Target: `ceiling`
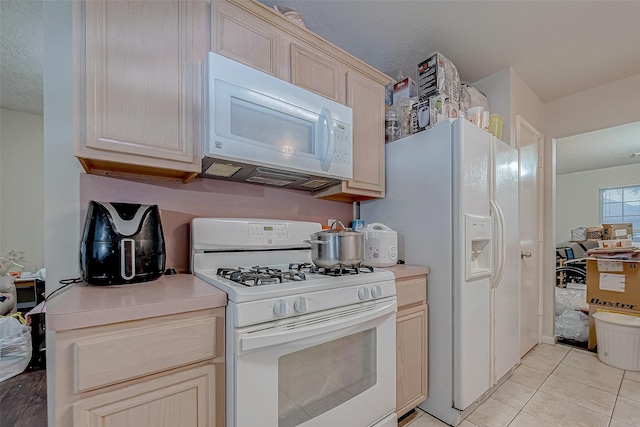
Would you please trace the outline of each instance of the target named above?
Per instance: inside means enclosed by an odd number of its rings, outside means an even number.
[[[42,10],[42,1],[10,0],[0,0],[0,107],[13,110],[39,115],[43,115],[42,86],[43,31]]]
[[[560,0],[526,1],[446,0],[392,1],[354,0],[347,1],[325,0],[261,0],[267,6],[278,5],[289,7],[300,13],[310,30],[392,77],[397,77],[398,73],[415,78],[417,64],[434,51],[440,51],[455,64],[463,81],[474,82],[511,66],[544,103],[640,73],[640,24],[640,1],[564,1]],[[0,0],[0,107],[42,115],[42,2],[34,0]],[[590,136],[565,138],[558,145],[558,171],[562,170],[566,155],[572,171],[615,166],[613,158],[605,163],[597,144],[605,144],[612,157],[619,146],[618,163],[630,162],[640,163],[640,158],[629,158],[630,152],[640,151],[640,123],[621,130],[612,130],[616,135],[607,136],[607,131],[599,131]],[[578,154],[596,154],[578,164]],[[580,147],[561,150],[560,146],[565,143]]]
[[[635,164],[640,164],[640,123],[634,123],[558,139],[556,146],[556,174],[563,174]],[[638,156],[633,156],[636,152]]]

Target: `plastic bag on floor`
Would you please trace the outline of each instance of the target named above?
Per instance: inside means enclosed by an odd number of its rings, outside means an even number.
[[[572,310],[566,310],[561,315],[557,316],[555,325],[557,337],[572,340],[579,342],[588,342],[588,328],[589,316],[580,311]]]
[[[23,372],[27,367],[32,355],[31,333],[30,328],[22,324],[19,320],[14,317],[0,317],[0,382],[10,378]]]
[[[556,304],[555,313],[557,317],[568,310],[579,310],[588,311],[589,307],[586,301],[586,290],[563,288],[555,287]]]

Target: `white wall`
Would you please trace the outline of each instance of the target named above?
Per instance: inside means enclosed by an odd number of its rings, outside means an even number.
[[[613,82],[550,102],[544,103],[545,137],[544,155],[549,166],[553,165],[555,154],[555,139],[640,121],[640,102],[638,96],[640,92],[640,74]],[[545,247],[544,280],[548,283],[555,283],[555,256],[556,230],[554,218],[555,212],[555,196],[554,191],[556,184],[555,168],[547,167],[544,172],[545,178],[544,199]],[[543,334],[552,336],[554,329],[554,315],[548,315],[546,308],[543,320]],[[554,303],[554,289],[546,289],[542,301]]]
[[[43,156],[43,117],[36,115],[4,109],[0,109],[0,183],[0,254],[5,255],[10,250],[20,251],[24,253],[26,271],[36,271],[44,266],[44,230],[43,217],[44,213],[43,190],[44,183],[43,172],[44,161]]]
[[[45,160],[44,167],[45,189],[44,197],[45,251],[45,263],[47,270],[46,288],[49,293],[60,286],[59,279],[79,276],[78,244],[79,240],[79,181],[80,169],[79,162],[72,156],[73,126],[73,95],[72,84],[73,80],[72,13],[72,0],[67,1],[43,1],[44,45],[43,78],[44,126],[44,144]],[[48,425],[54,427],[55,385],[55,358],[53,332],[48,330],[46,338],[48,351],[47,358],[47,391]]]
[[[560,243],[570,239],[570,230],[579,227],[600,226],[600,210],[599,189],[606,187],[640,184],[640,164],[566,174],[556,175],[556,242]]]
[[[503,117],[503,141],[511,145],[515,144],[517,128],[516,117],[520,115],[535,128],[542,132],[544,127],[544,107],[543,103],[512,68],[507,68],[472,84],[486,95],[487,95],[491,112],[499,114]]]
[[[510,144],[515,138],[512,139],[509,131],[511,122],[510,117],[511,104],[510,97],[510,75],[511,69],[507,68],[476,82],[471,85],[486,95],[489,103],[490,112],[503,116],[503,134],[502,138],[503,142]]]
[[[516,118],[518,115],[525,119],[532,126],[542,133],[544,132],[545,117],[544,116],[544,104],[531,89],[513,69],[509,67],[510,75],[510,106],[511,104],[509,123],[511,124],[509,128],[511,141],[516,141],[517,123]]]
[[[45,262],[47,269],[47,292],[51,292],[60,286],[59,279],[79,277],[78,245],[79,239],[79,176],[81,172],[81,165],[71,154],[73,150],[73,92],[72,88],[73,76],[72,21],[72,1],[44,2],[44,71],[43,75],[44,129],[44,146],[45,160],[44,167],[45,189],[44,197],[45,205],[44,215],[45,233]]]

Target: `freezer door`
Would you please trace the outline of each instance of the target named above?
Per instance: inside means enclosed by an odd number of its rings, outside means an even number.
[[[492,171],[492,200],[501,217],[499,225],[493,224],[495,229],[498,225],[500,229],[494,233],[496,243],[500,248],[495,251],[502,258],[494,263],[502,266],[500,274],[492,284],[493,330],[492,351],[493,355],[492,384],[496,383],[519,362],[519,326],[520,248],[518,218],[518,151],[514,148],[497,139],[492,137],[493,166]]]
[[[484,245],[483,250],[491,254],[493,242],[491,236],[484,234],[476,227],[468,227],[469,218],[489,219],[491,148],[490,134],[464,120],[456,120],[453,129],[453,196],[454,237],[453,260],[453,313],[454,335],[453,360],[454,364],[453,377],[454,388],[453,399],[455,408],[463,411],[491,387],[490,285],[491,265],[484,268],[486,274],[466,275],[467,237],[467,232],[474,232],[477,242]]]

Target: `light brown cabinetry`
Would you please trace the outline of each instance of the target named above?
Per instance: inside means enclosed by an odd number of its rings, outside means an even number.
[[[396,379],[397,383],[396,392],[396,413],[399,418],[427,398],[428,374],[428,316],[427,293],[427,276],[421,275],[396,279],[396,285],[398,304],[396,335]]]
[[[182,0],[130,1],[116,0],[74,1],[74,103],[75,153],[87,173],[121,176],[142,176],[187,181],[201,171],[200,147],[201,143],[201,63],[208,48],[207,23],[204,3]]]
[[[168,427],[177,425],[191,427],[224,427],[224,308],[219,308],[58,332],[55,336],[55,390],[56,426],[91,427],[105,426],[124,427]]]
[[[279,14],[256,1],[238,0],[213,0],[211,6],[211,46],[213,51],[351,107],[353,111],[353,179],[315,194],[316,197],[342,201],[355,201],[385,197],[384,155],[384,85],[389,82],[390,78],[304,28],[300,28]]]
[[[320,95],[340,103],[345,104],[346,92],[345,88],[346,78],[346,72],[345,68],[341,63],[313,48],[313,46],[304,45],[299,42],[290,42],[290,49],[291,60],[290,69],[290,82]]]

